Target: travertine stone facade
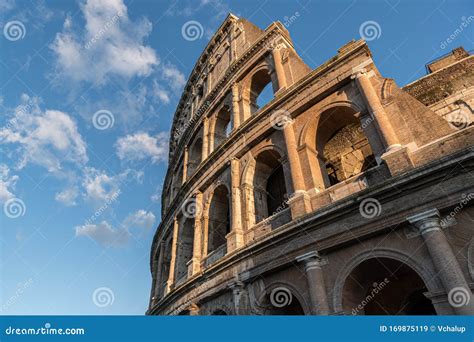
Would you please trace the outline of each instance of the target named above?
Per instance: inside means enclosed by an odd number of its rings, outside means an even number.
[[[177,315],[315,314],[320,315],[363,314],[474,314],[474,302],[471,298],[474,278],[474,211],[471,201],[474,197],[473,158],[474,58],[461,48],[428,65],[428,75],[402,88],[379,72],[364,41],[352,41],[339,49],[336,56],[312,71],[297,54],[286,29],[278,22],[262,30],[244,19],[229,15],[201,55],[188,81],[174,118],[170,143],[169,167],[162,196],[162,221],[156,232],[151,251],[152,290],[148,314]],[[271,87],[273,98],[265,104],[260,95]]]

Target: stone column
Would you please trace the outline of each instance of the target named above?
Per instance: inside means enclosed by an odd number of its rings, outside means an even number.
[[[203,198],[202,192],[198,192],[195,197],[195,204],[196,208],[194,220],[194,236],[193,247],[192,270],[192,276],[200,272],[201,268],[202,252],[201,254],[202,246],[202,240],[201,242],[202,234],[201,217],[203,212],[202,208],[204,207],[202,202]]]
[[[183,175],[182,184],[184,184],[185,183],[187,179],[188,155],[188,146],[185,146],[184,150],[183,161]]]
[[[227,286],[232,290],[233,294],[233,298],[235,315],[250,315],[249,304],[249,297],[247,291],[245,290],[245,286],[243,282],[237,280],[232,282]]]
[[[355,80],[360,92],[364,99],[371,114],[375,119],[379,128],[380,134],[386,146],[387,151],[401,147],[396,134],[391,124],[376,92],[367,74],[365,69],[360,69],[351,77]]]
[[[281,53],[280,48],[276,47],[272,49],[272,54],[274,62],[275,70],[277,76],[278,82],[278,89],[280,90],[285,89],[287,85],[285,73],[282,62]]]
[[[286,121],[282,123],[284,136],[287,152],[290,169],[290,171],[294,192],[291,196],[289,202],[290,207],[293,219],[294,218],[301,216],[311,211],[310,199],[305,190],[304,180],[298,153],[295,135],[293,128],[293,120],[287,113],[288,117],[282,117],[286,114],[283,114],[281,119]]]
[[[168,293],[171,291],[174,285],[175,279],[175,272],[177,248],[178,241],[179,225],[178,219],[176,217],[174,218],[173,235],[172,242],[171,257],[169,275],[165,292]]]
[[[240,185],[240,161],[236,158],[232,158],[231,161],[231,215],[232,222],[231,231],[227,236],[227,249],[228,253],[243,246],[244,244],[244,236],[242,226],[241,198]]]
[[[239,84],[236,83],[232,84],[232,120],[233,130],[237,129],[240,125],[240,121],[239,100],[239,96],[238,85]]]
[[[448,299],[454,311],[458,315],[474,315],[474,302],[472,294],[467,282],[452,249],[441,227],[438,209],[433,209],[408,217],[407,220],[419,230],[431,257],[432,261],[448,295]],[[457,294],[468,297],[468,303],[462,306],[452,305],[451,300]]]
[[[206,117],[204,117],[203,122],[203,132],[202,151],[202,161],[203,161],[207,158],[209,151],[209,143],[208,145],[209,139],[209,119]]]
[[[216,121],[216,117],[215,116],[210,119],[209,118],[208,129],[208,134],[209,138],[208,143],[208,147],[209,153],[212,153],[213,152],[215,147],[214,145],[214,141]]]
[[[326,290],[324,280],[324,274],[321,266],[327,263],[322,259],[317,252],[310,252],[295,258],[299,262],[304,262],[311,302],[312,306],[311,310],[313,314],[320,315],[329,315],[329,308]]]

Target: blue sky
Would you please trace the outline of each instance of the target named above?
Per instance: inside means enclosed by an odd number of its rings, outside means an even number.
[[[229,12],[246,18],[262,28],[279,19],[287,28],[301,57],[313,68],[336,54],[338,48],[351,40],[366,35],[376,63],[384,76],[394,78],[400,86],[425,75],[425,63],[459,46],[474,50],[474,9],[470,1],[245,1],[203,0],[199,1],[91,0],[72,1],[0,0],[0,23],[3,34],[0,38],[0,202],[3,208],[0,214],[0,314],[142,314],[146,311],[150,290],[149,253],[152,237],[160,219],[160,192],[167,165],[167,139],[174,111],[187,77],[208,40]],[[190,21],[197,21],[198,35],[192,39],[182,35],[182,27]]]

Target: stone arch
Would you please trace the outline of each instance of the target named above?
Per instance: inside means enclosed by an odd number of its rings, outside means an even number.
[[[244,195],[246,222],[248,228],[277,212],[277,208],[286,204],[288,195],[288,187],[285,181],[289,176],[285,177],[285,170],[282,163],[283,151],[274,145],[268,145],[256,151],[254,158],[252,155],[244,169],[241,183]],[[269,181],[275,186],[268,188]]]
[[[244,117],[243,119],[245,120],[255,113],[259,108],[257,104],[257,99],[267,85],[271,83],[274,95],[277,91],[279,86],[277,78],[275,74],[273,65],[265,60],[246,75],[245,79],[242,83],[242,94]]]
[[[218,111],[213,121],[212,126],[210,130],[212,132],[212,136],[210,137],[213,141],[211,145],[213,149],[217,148],[222,142],[226,140],[230,133],[232,126],[232,114],[231,109],[229,105],[225,104]]]
[[[369,140],[366,130],[367,126],[372,120],[367,118],[362,121],[360,108],[351,101],[335,101],[321,108],[303,128],[299,140],[299,145],[307,152],[307,157],[308,167],[315,172],[314,181],[321,188],[327,188],[358,174],[376,165],[374,150],[378,150],[378,146],[373,147],[376,142]]]
[[[381,259],[388,259],[397,262],[401,265],[405,266],[417,275],[426,288],[427,292],[432,293],[438,292],[441,287],[439,283],[436,280],[435,274],[421,265],[410,256],[400,251],[391,249],[376,249],[374,250],[368,250],[360,254],[343,267],[339,273],[336,279],[333,294],[333,307],[335,313],[344,313],[345,309],[343,304],[344,290],[347,280],[353,271],[362,264],[367,261]]]
[[[193,257],[194,247],[194,230],[195,226],[194,217],[187,215],[191,217],[184,216],[180,219],[178,227],[178,236],[177,243],[176,252],[175,275],[176,283],[180,283],[182,279],[186,279],[190,269]]]
[[[198,134],[188,148],[187,174],[187,179],[191,177],[197,169],[202,161],[203,147],[203,141],[202,134]]]
[[[226,247],[226,235],[230,232],[231,226],[231,204],[229,187],[223,183],[218,183],[213,188],[206,205],[207,220],[207,225],[205,230],[207,242],[205,245],[207,250],[205,252],[206,255],[212,253],[218,249]]]
[[[310,315],[310,307],[304,296],[299,292],[297,288],[288,282],[280,281],[275,281],[265,287],[256,300],[255,306],[260,314],[267,315]],[[279,292],[281,301],[278,301],[279,306],[275,306],[270,297],[272,292],[273,291]],[[287,294],[291,292],[291,300],[288,300]]]

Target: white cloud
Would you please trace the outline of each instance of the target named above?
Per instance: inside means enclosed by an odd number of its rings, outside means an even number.
[[[127,229],[123,228],[113,228],[110,224],[105,221],[100,222],[102,223],[94,224],[87,224],[80,226],[75,227],[75,233],[76,237],[81,236],[87,236],[101,245],[108,247],[117,247],[124,246],[128,241],[130,237],[130,234]]]
[[[18,167],[20,169],[31,163],[44,167],[50,172],[59,172],[62,168],[62,162],[68,162],[80,165],[87,163],[88,159],[86,149],[86,144],[78,131],[75,121],[66,113],[55,110],[50,110],[42,111],[39,106],[39,98],[30,98],[26,95],[22,95],[23,104],[19,106],[15,109],[15,115],[5,126],[0,129],[0,144],[11,144],[17,147],[16,153],[19,156]]]
[[[67,206],[74,206],[77,204],[76,201],[77,196],[78,198],[79,192],[77,187],[71,187],[55,194],[55,200],[62,203]]]
[[[106,247],[121,247],[127,244],[131,236],[130,229],[135,229],[140,228],[148,231],[155,224],[155,215],[142,209],[134,213],[127,216],[119,227],[117,228],[112,227],[108,222],[104,221],[96,224],[90,223],[75,227],[75,233],[76,237],[81,236],[87,236],[99,244]]]
[[[186,79],[183,73],[180,71],[178,69],[175,65],[168,63],[167,64],[162,66],[161,68],[162,78],[166,81],[167,81],[172,90],[176,92],[181,92],[186,82]]]
[[[115,197],[119,190],[122,183],[130,179],[135,181],[142,182],[143,172],[138,172],[134,170],[128,169],[121,173],[113,176],[109,176],[103,171],[90,167],[85,167],[84,178],[82,182],[85,192],[85,197],[88,199],[99,202],[103,202],[108,201]]]
[[[126,7],[122,0],[88,0],[80,6],[85,20],[85,29],[77,34],[73,30],[74,22],[67,16],[64,26],[63,32],[57,34],[55,40],[50,47],[56,55],[57,68],[60,73],[75,81],[85,81],[100,84],[104,84],[108,75],[121,77],[129,79],[135,76],[148,76],[159,62],[157,55],[151,47],[144,45],[144,39],[151,33],[152,25],[146,18],[133,23],[129,18]]]
[[[153,86],[153,93],[152,95],[160,102],[167,104],[170,102],[170,95],[168,91],[155,80],[154,79]]]
[[[129,215],[124,221],[124,225],[129,228],[142,228],[147,230],[153,227],[153,226],[155,222],[155,216],[152,212],[148,212],[142,209],[134,213]]]
[[[4,202],[11,198],[15,197],[13,193],[12,192],[19,178],[17,175],[10,176],[10,170],[8,166],[4,164],[0,164],[0,202]]]
[[[156,137],[151,136],[147,133],[141,132],[119,138],[115,145],[117,155],[121,160],[132,161],[143,160],[149,158],[151,159],[152,163],[157,163],[160,161],[165,161],[167,156],[168,148],[168,134],[163,132],[158,134]]]

